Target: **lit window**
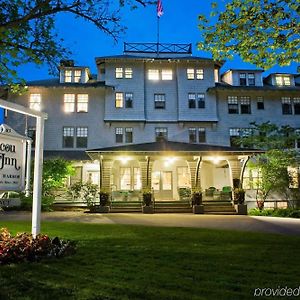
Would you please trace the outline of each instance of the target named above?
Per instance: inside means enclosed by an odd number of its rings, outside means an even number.
[[[264,108],[264,100],[262,96],[258,96],[257,99],[257,109],[259,110],[263,110]]]
[[[300,97],[297,97],[293,99],[294,109],[294,113],[295,115],[299,115],[300,113]]]
[[[247,85],[246,78],[246,73],[241,73],[239,74],[240,86],[246,86]]]
[[[29,108],[34,110],[39,111],[41,110],[41,94],[30,94],[29,103]]]
[[[205,95],[202,93],[198,93],[197,96],[198,108],[205,108]]]
[[[132,143],[133,141],[133,129],[131,128],[125,128],[125,143]]]
[[[115,69],[115,76],[118,80],[119,79],[123,78],[123,68],[119,68],[121,67]]]
[[[125,108],[132,108],[133,106],[133,93],[125,93]]]
[[[87,147],[88,135],[88,128],[86,127],[77,127],[76,134],[76,147],[79,148],[85,148]]]
[[[255,74],[253,73],[248,73],[248,85],[251,86],[255,86]]]
[[[123,143],[123,128],[116,128],[115,131],[116,143]]]
[[[75,94],[64,94],[64,111],[67,112],[75,112]]]
[[[194,93],[189,93],[188,96],[188,104],[189,108],[196,108],[196,94]]]
[[[239,113],[238,104],[238,100],[237,96],[228,96],[228,113],[231,114],[237,114]]]
[[[123,93],[117,92],[115,95],[115,107],[118,108],[123,108]]]
[[[191,179],[188,167],[177,167],[177,186],[180,187],[191,187]]]
[[[155,128],[155,135],[156,141],[167,140],[168,135],[168,131],[166,127],[159,127]]]
[[[172,80],[172,70],[170,69],[163,69],[162,72],[162,80]]]
[[[195,78],[195,73],[193,68],[188,68],[187,71],[187,79],[191,80]]]
[[[275,81],[277,86],[290,86],[291,84],[290,76],[288,75],[276,75],[275,77]]]
[[[241,106],[241,114],[251,114],[251,104],[250,97],[244,96],[240,98]]]
[[[204,78],[204,70],[202,69],[196,69],[196,79],[201,80],[205,79]]]
[[[63,127],[63,147],[66,148],[73,148],[74,146],[74,127]]]
[[[151,80],[159,80],[159,70],[157,69],[149,69],[148,72],[148,79]]]
[[[133,74],[132,68],[125,68],[125,78],[130,79],[132,78]]]
[[[165,109],[165,94],[154,94],[154,97],[155,109]]]
[[[142,186],[141,175],[141,169],[137,167],[134,167],[133,170],[133,176],[134,174],[133,181],[133,189],[136,190],[140,190]]]
[[[292,114],[292,106],[290,97],[283,97],[281,98],[282,102],[282,114],[286,115],[291,114]]]
[[[74,73],[74,81],[75,83],[79,83],[81,81],[81,77],[82,71],[80,70],[75,70]]]
[[[77,97],[77,112],[88,112],[88,94],[78,94]]]
[[[205,143],[206,141],[206,132],[205,128],[199,128],[198,131],[198,135],[199,143]]]
[[[65,79],[64,77],[65,81],[66,82],[69,83],[67,82],[72,82],[72,71],[70,70],[66,70],[64,71]]]
[[[197,139],[196,132],[196,128],[189,128],[189,143],[195,143],[197,142],[196,137]]]
[[[120,170],[120,189],[123,190],[130,190],[131,188],[131,168],[129,167],[121,167]]]

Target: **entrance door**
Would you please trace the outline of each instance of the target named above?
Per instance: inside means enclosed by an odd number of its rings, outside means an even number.
[[[172,171],[157,171],[152,173],[152,186],[154,191],[155,199],[158,200],[172,200],[173,198],[172,173]]]

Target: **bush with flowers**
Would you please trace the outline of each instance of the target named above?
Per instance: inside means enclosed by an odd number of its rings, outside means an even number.
[[[75,253],[75,242],[73,241],[59,239],[58,237],[51,239],[47,235],[39,234],[35,239],[31,234],[27,233],[19,233],[15,236],[11,235],[7,228],[1,228],[0,233],[0,265],[3,264],[17,263],[25,261],[31,261],[29,262],[38,261],[45,257],[51,258],[52,257],[58,258]]]

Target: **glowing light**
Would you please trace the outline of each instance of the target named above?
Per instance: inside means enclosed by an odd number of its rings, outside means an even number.
[[[172,164],[176,161],[176,157],[167,157],[164,162],[164,164],[166,167],[171,165]]]
[[[124,165],[128,163],[127,162],[131,160],[131,158],[127,156],[121,156],[121,158],[120,156],[118,160]]]

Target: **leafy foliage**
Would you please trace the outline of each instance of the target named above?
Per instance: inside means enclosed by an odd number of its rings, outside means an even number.
[[[72,254],[75,252],[75,243],[71,241],[66,240],[62,240],[57,237],[53,239],[49,238],[49,236],[40,234],[35,239],[31,234],[25,233],[20,233],[13,237],[6,228],[2,228],[0,232],[0,264],[6,264],[17,263],[25,261],[38,261],[44,257],[55,257],[57,258]]]
[[[88,207],[94,206],[97,200],[96,199],[97,192],[98,190],[98,186],[89,182],[84,183],[80,182],[77,182],[70,186],[69,191],[70,194],[72,195],[73,199],[78,199],[82,200],[86,203]]]
[[[60,13],[70,14],[94,24],[97,28],[116,39],[124,32],[125,28],[121,23],[120,11],[122,7],[129,6],[136,9],[137,4],[146,5],[155,2],[150,0],[54,0],[2,0],[0,4],[0,83],[8,84],[14,82],[17,78],[17,67],[26,63],[33,63],[40,65],[44,63],[48,64],[51,72],[55,73],[58,61],[71,54],[63,45],[63,40],[58,37],[55,26],[55,16]]]
[[[258,209],[251,209],[248,213],[250,214],[248,215],[259,216],[268,216],[279,217],[283,217],[300,218],[300,210],[298,209],[264,209],[263,211]]]
[[[199,28],[201,32],[202,40],[198,45],[199,49],[210,51],[215,59],[233,58],[233,54],[238,54],[246,62],[250,62],[262,68],[269,68],[277,64],[281,66],[289,65],[293,61],[299,62],[300,58],[299,36],[300,28],[299,16],[300,12],[299,0],[230,0],[226,2],[224,10],[219,8],[216,2],[212,2],[212,11],[209,19],[203,15],[199,15]]]

